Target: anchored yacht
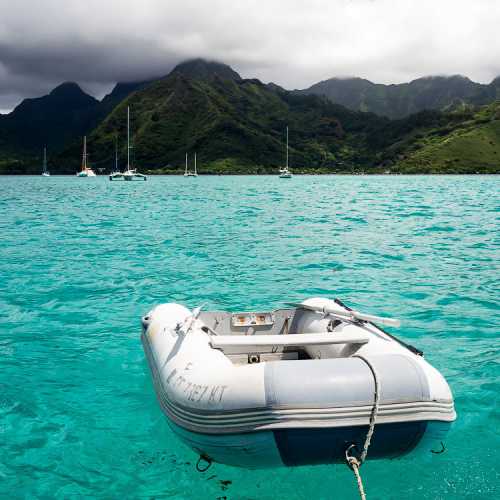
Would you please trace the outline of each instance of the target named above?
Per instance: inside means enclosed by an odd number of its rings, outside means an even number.
[[[115,160],[114,169],[109,175],[109,179],[110,181],[119,180],[124,180],[123,177],[123,173],[119,171],[118,162],[118,155],[117,142],[115,139]]]
[[[184,177],[196,177],[198,176],[197,171],[197,157],[195,152],[194,156],[194,171],[188,170],[188,155],[186,152],[185,166],[185,170]]]
[[[47,164],[46,151],[46,147],[44,147],[43,156],[43,167],[42,174],[40,174],[44,177],[48,177],[50,176],[50,172],[47,169]]]
[[[130,143],[130,109],[131,108],[127,107],[127,167],[125,171],[121,172],[119,171],[117,166],[116,147],[115,148],[115,171],[109,177],[110,180],[124,180],[128,181],[137,180],[141,180],[146,181],[148,177],[144,174],[137,172],[138,169],[132,168],[130,158],[130,152],[131,148]]]
[[[288,125],[286,128],[286,163],[285,167],[281,168],[279,172],[279,177],[282,178],[288,178],[286,179],[292,178],[292,174],[290,170],[289,169],[289,155],[288,134],[289,136],[288,129]]]
[[[76,173],[77,178],[78,177],[96,177],[96,175],[94,171],[88,166],[87,159],[88,155],[87,153],[87,149],[86,136],[84,136],[84,142],[82,158],[82,164],[81,171]]]

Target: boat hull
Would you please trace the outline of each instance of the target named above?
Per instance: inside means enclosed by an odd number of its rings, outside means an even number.
[[[345,463],[345,451],[353,442],[361,450],[368,430],[368,426],[353,426],[338,428],[316,429],[290,429],[223,435],[204,434],[190,431],[174,423],[169,418],[168,425],[177,438],[199,455],[218,463],[252,469]],[[377,425],[372,439],[369,451],[369,459],[391,459],[400,458],[412,452],[423,454],[439,452],[442,448],[441,443],[445,438],[451,424],[437,421],[419,421]]]
[[[142,181],[146,181],[147,179],[147,177],[145,175],[137,173],[130,174],[128,173],[124,173],[122,176],[125,181],[135,181],[133,180]]]

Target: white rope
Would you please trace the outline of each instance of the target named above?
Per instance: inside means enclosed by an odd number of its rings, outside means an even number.
[[[362,465],[366,458],[373,434],[374,432],[377,414],[378,414],[380,398],[380,386],[378,374],[375,368],[371,362],[366,358],[360,355],[357,355],[353,357],[357,357],[362,360],[367,364],[371,371],[373,376],[374,382],[374,402],[371,414],[370,416],[369,427],[365,441],[360,459],[360,466]]]
[[[355,475],[361,500],[366,500],[366,496],[364,490],[362,481],[359,470],[366,458],[371,441],[374,432],[377,414],[378,414],[380,398],[380,385],[378,375],[376,370],[372,363],[368,359],[361,355],[356,355],[352,357],[358,357],[368,365],[372,373],[374,381],[374,402],[371,413],[369,423],[369,427],[359,460],[350,454],[351,449],[355,447],[353,443],[346,451],[346,460],[348,465],[353,471]]]
[[[348,464],[353,471],[355,475],[357,481],[358,489],[360,496],[361,500],[366,500],[366,497],[361,477],[359,471],[360,464],[356,458],[351,456],[347,458]]]

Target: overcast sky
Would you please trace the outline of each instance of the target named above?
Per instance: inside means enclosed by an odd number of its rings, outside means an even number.
[[[256,77],[265,82],[273,81],[287,88],[304,88],[320,80],[335,76],[361,76],[380,83],[396,83],[434,74],[463,74],[478,82],[488,82],[500,73],[500,0],[133,0],[0,0],[0,113],[10,110],[24,98],[43,95],[63,81],[77,81],[88,92],[100,98],[117,81],[141,80],[166,74],[178,62],[195,56],[215,59],[229,64],[244,77]]]

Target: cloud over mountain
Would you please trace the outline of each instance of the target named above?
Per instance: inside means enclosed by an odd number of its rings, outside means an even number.
[[[245,76],[256,76],[265,81],[273,81],[287,88],[300,88],[333,76],[357,75],[382,83],[407,81],[422,75],[463,73],[475,80],[485,82],[500,74],[500,38],[497,34],[500,23],[500,4],[495,0],[335,0],[287,1],[276,0],[235,2],[230,0],[197,1],[193,0],[145,0],[138,2],[123,0],[72,2],[61,0],[0,0],[0,109],[10,109],[23,98],[43,94],[62,81],[78,81],[85,90],[101,97],[115,81],[142,80],[166,74],[177,63],[190,57],[203,57],[225,61]]]

